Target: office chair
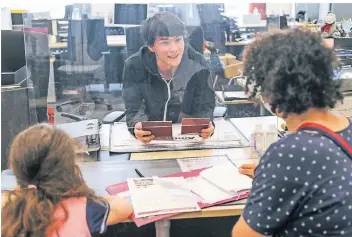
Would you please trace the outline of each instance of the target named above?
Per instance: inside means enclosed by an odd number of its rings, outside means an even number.
[[[129,57],[133,54],[139,51],[139,50],[143,45],[144,47],[144,43],[141,36],[140,30],[140,26],[135,26],[137,27],[130,27],[126,28],[126,43],[127,53],[127,57]]]
[[[204,52],[204,32],[202,27],[200,26],[186,26],[187,36],[187,37],[189,43],[195,50],[201,54],[205,53]]]
[[[67,47],[68,50],[66,55],[67,64],[60,66],[58,70],[60,74],[60,78],[67,78],[66,85],[74,83],[78,86],[80,96],[72,98],[70,100],[56,105],[57,111],[62,112],[62,106],[69,104],[81,103],[81,104],[76,111],[79,115],[85,115],[86,112],[90,110],[94,110],[95,104],[101,104],[106,105],[108,110],[112,110],[112,105],[108,100],[93,94],[88,94],[86,86],[97,82],[104,84],[104,91],[107,89],[104,66],[104,55],[108,53],[108,48],[103,19],[87,19],[83,20],[69,20],[69,31]],[[64,80],[59,80],[64,84]]]

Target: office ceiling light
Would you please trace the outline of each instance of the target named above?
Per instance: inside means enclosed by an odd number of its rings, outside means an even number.
[[[163,5],[158,5],[155,7],[159,8],[163,8],[174,7],[174,5],[168,4],[161,4]]]

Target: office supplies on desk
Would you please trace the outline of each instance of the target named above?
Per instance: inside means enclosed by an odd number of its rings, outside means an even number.
[[[101,146],[100,143],[100,138],[98,121],[97,119],[93,119],[91,120],[85,120],[77,122],[67,123],[54,125],[58,128],[63,130],[78,141],[87,148],[88,151],[96,151],[100,150]]]
[[[205,141],[198,135],[181,135],[181,124],[172,124],[173,136],[173,140],[166,141],[156,140],[151,141],[149,144],[144,144],[131,135],[128,130],[126,123],[116,123],[111,127],[110,142],[110,152],[136,152],[165,151],[211,149],[219,148],[220,149],[240,147],[248,146],[247,142],[240,136],[238,136],[238,131],[229,121],[223,119],[215,120],[215,130],[213,135]]]
[[[137,169],[135,169],[135,171],[140,178],[141,176],[141,178],[145,176]]]
[[[218,196],[215,198],[211,198],[211,200],[207,200],[198,195],[198,198],[203,198],[197,203],[201,209],[204,208],[243,199],[249,197],[249,192],[245,191],[246,192],[240,192],[236,194]],[[199,169],[197,170],[193,170],[189,172],[183,172],[171,175],[166,177],[182,177],[187,181],[182,185],[182,189],[183,188],[189,189],[195,186],[192,183],[195,177],[196,179],[201,174],[199,173],[206,169]],[[137,218],[133,213],[131,217],[137,226],[138,227],[160,220],[174,216],[180,214],[180,213],[172,213],[159,215],[149,216],[142,218]],[[106,187],[107,192],[111,195],[115,195],[122,196],[129,199],[128,195],[129,187],[127,182],[117,184]],[[210,185],[209,181],[207,185]],[[225,197],[227,199],[221,199]]]
[[[257,124],[262,124],[264,130],[268,128],[270,124],[276,124],[277,126],[277,130],[283,132],[284,132],[284,129],[280,125],[286,122],[281,118],[276,116],[262,116],[260,117],[252,117],[238,118],[234,118],[230,119],[231,123],[241,132],[246,139],[250,140],[252,132]]]

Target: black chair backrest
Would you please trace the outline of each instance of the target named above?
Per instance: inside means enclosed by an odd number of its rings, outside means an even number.
[[[187,26],[186,28],[188,35],[188,41],[191,46],[198,52],[202,54],[203,54],[204,50],[203,51],[204,39],[204,32],[202,27],[200,26]]]
[[[128,57],[135,53],[139,51],[139,50],[144,44],[143,40],[142,39],[140,30],[140,26],[136,26],[134,27],[130,27],[126,28],[126,41],[127,55]]]
[[[108,47],[104,23],[104,19],[86,19],[82,20],[69,20],[68,40],[67,45],[68,54],[67,56],[69,60],[78,62],[83,64],[91,64],[90,60],[98,61],[102,56],[102,52],[107,51]]]

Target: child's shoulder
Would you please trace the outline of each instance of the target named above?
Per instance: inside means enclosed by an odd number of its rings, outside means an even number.
[[[101,234],[105,232],[107,227],[106,223],[110,209],[109,205],[106,201],[102,200],[94,200],[84,197],[74,197],[63,200],[61,203],[64,205],[59,205],[54,214],[54,218],[57,220],[65,218],[65,213],[69,214],[65,223],[62,227],[60,231],[64,236],[68,236],[64,234],[85,233],[89,236],[96,233],[100,233]]]

